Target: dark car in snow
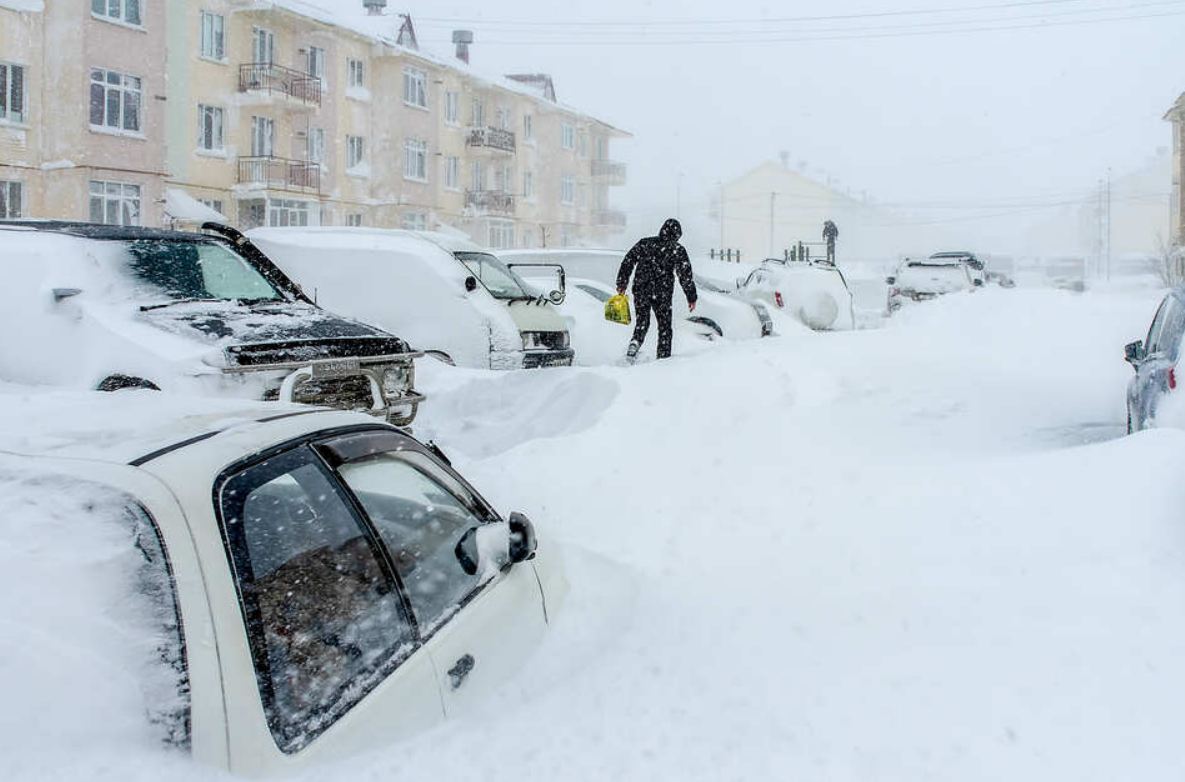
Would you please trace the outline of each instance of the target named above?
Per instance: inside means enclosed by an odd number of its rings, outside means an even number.
[[[420,355],[398,336],[321,309],[236,229],[209,224],[203,233],[65,222],[0,221],[0,258],[7,281],[7,301],[0,314],[6,338],[0,346],[0,380],[112,391],[127,388],[152,388],[198,394],[300,402],[368,412],[400,425],[410,424],[423,397],[414,390],[414,360]]]
[[[1129,433],[1145,429],[1152,423],[1165,396],[1175,391],[1178,385],[1177,367],[1181,357],[1182,338],[1185,333],[1185,288],[1178,287],[1164,297],[1152,321],[1146,339],[1125,345],[1125,359],[1134,369],[1135,375],[1129,382],[1127,390],[1127,427]]]

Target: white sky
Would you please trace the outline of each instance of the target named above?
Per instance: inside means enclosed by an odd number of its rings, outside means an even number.
[[[1170,126],[1160,118],[1185,85],[1185,0],[1049,0],[998,7],[1008,0],[805,0],[792,3],[610,0],[577,5],[546,0],[464,0],[391,2],[391,11],[410,10],[425,48],[449,52],[450,29],[467,26],[475,32],[474,64],[501,72],[547,72],[553,75],[561,98],[636,134],[613,153],[631,164],[630,184],[616,195],[618,204],[635,212],[673,212],[680,178],[684,202],[704,201],[716,180],[731,178],[783,150],[834,176],[857,193],[864,189],[882,202],[974,204],[1012,199],[1029,201],[1087,193],[1110,166],[1118,175],[1145,162],[1157,148],[1171,144]],[[958,22],[973,28],[1044,24],[1028,29],[917,36]],[[882,14],[860,18],[775,23],[770,18],[855,15]],[[841,40],[753,42],[754,35],[783,38],[823,35]],[[734,42],[669,44],[674,37],[730,39]],[[653,43],[625,46],[621,40],[642,35]],[[316,0],[323,4],[352,5],[355,0]],[[1099,18],[1149,17],[1101,23]]]

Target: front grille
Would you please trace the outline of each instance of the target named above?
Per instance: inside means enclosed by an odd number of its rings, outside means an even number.
[[[382,356],[409,352],[406,343],[394,336],[331,338],[236,345],[225,348],[231,366],[259,366],[263,365],[301,363],[320,359]]]
[[[574,358],[574,350],[565,350],[529,352],[524,353],[523,365],[526,369],[560,366],[571,366]]]

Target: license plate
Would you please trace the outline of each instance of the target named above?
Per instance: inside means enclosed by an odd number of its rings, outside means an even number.
[[[360,362],[355,358],[347,358],[320,362],[312,364],[312,378],[331,378],[357,374],[360,369]]]

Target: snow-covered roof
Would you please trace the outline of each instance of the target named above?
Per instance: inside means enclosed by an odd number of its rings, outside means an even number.
[[[199,223],[211,221],[220,222],[227,222],[227,218],[217,211],[194,198],[184,191],[176,188],[166,188],[165,210],[168,215],[177,220]]]

